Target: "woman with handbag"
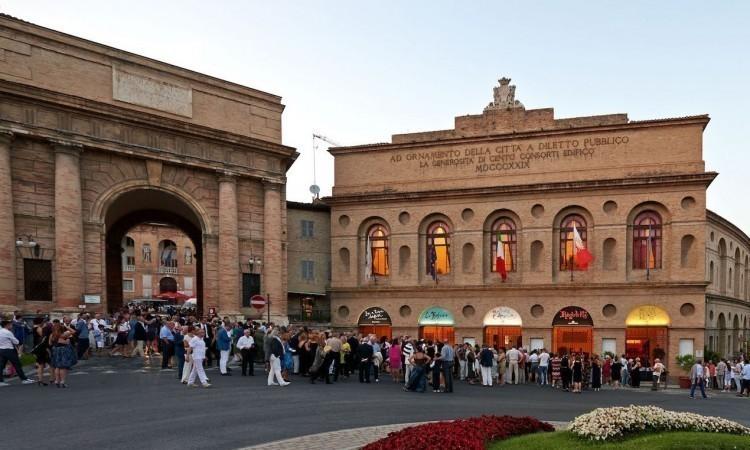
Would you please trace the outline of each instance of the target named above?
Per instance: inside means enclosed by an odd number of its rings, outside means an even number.
[[[72,333],[68,330],[64,330],[61,325],[56,323],[49,338],[49,344],[52,349],[51,365],[54,369],[54,379],[55,385],[59,388],[67,388],[66,381],[68,370],[74,366],[77,362],[76,353],[71,343]]]
[[[39,386],[46,386],[49,384],[44,381],[44,371],[50,362],[50,349],[48,344],[48,340],[51,333],[51,328],[44,318],[40,316],[34,319],[33,328],[33,340],[34,346],[31,353],[35,355],[36,359],[37,381]]]

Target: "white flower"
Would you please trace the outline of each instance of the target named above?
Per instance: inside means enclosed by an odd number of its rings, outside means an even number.
[[[625,434],[643,431],[650,432],[664,430],[680,430],[714,432],[721,432],[733,434],[750,434],[750,428],[728,420],[719,418],[702,416],[697,414],[669,411],[653,406],[636,406],[632,405],[628,407],[619,407],[599,408],[575,418],[571,424],[570,431],[580,437],[595,440],[605,440],[620,437]]]

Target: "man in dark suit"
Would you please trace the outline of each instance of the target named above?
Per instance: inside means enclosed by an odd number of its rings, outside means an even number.
[[[366,341],[357,346],[356,354],[358,362],[359,380],[360,383],[370,383],[370,367],[373,355],[373,347]]]
[[[143,316],[139,313],[136,317],[136,323],[134,327],[134,336],[135,345],[133,350],[131,354],[131,358],[137,355],[144,357],[144,348],[146,343],[147,337],[147,332]]]
[[[214,336],[214,332],[212,327],[205,317],[201,319],[200,328],[204,330],[204,342],[206,346],[206,366],[211,368],[212,364],[212,351]]]

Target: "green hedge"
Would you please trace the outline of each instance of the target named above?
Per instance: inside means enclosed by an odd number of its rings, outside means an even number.
[[[579,439],[567,430],[551,433],[538,433],[521,436],[493,443],[487,448],[494,450],[516,449],[521,450],[572,450],[593,448],[603,450],[639,450],[648,449],[665,450],[706,449],[716,450],[731,449],[745,449],[750,448],[750,437],[715,433],[687,432],[666,432],[637,435],[626,439],[604,443]]]

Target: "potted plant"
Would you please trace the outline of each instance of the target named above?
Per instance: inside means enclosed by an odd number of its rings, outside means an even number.
[[[685,355],[677,356],[676,361],[678,366],[681,368],[683,372],[689,374],[693,365],[695,364],[695,359],[693,355],[687,354]],[[691,381],[689,377],[690,376],[679,376],[679,382],[680,388],[691,388]]]

